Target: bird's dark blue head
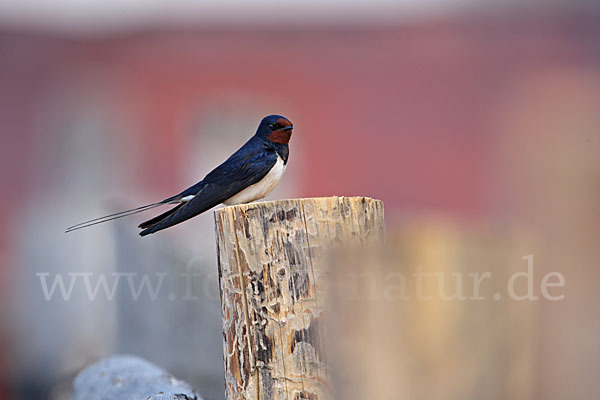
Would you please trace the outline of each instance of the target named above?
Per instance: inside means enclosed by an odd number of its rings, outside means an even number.
[[[293,125],[287,118],[279,115],[270,115],[264,118],[263,118],[257,130],[256,135],[257,136],[265,140],[280,144],[288,144],[292,135]]]

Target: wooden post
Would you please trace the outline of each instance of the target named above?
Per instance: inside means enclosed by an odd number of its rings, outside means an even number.
[[[215,217],[223,325],[226,399],[250,399],[323,400],[333,398],[330,376],[325,357],[323,323],[325,299],[325,277],[328,273],[322,251],[332,245],[354,241],[381,240],[384,234],[383,205],[382,201],[361,197],[330,197],[254,203],[223,208],[215,211]]]

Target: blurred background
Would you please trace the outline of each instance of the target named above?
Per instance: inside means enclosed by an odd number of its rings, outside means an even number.
[[[502,287],[510,273],[527,269],[523,256],[534,254],[536,295],[543,274],[556,271],[564,275],[563,300],[527,302],[488,299],[480,302],[405,301],[397,312],[400,329],[384,333],[399,347],[396,362],[381,364],[368,353],[363,361],[395,384],[387,399],[588,399],[597,397],[600,362],[600,246],[600,3],[593,1],[390,0],[356,1],[189,1],[88,0],[83,2],[6,0],[0,3],[0,220],[0,399],[66,399],[76,371],[101,357],[118,352],[143,356],[193,384],[206,400],[223,399],[222,337],[212,212],[172,229],[141,240],[135,227],[152,212],[64,235],[65,227],[96,216],[157,201],[196,182],[252,135],[263,115],[286,115],[295,125],[286,177],[268,199],[340,195],[363,195],[384,200],[388,237],[403,261],[389,268],[410,273],[415,267],[444,272],[494,271],[493,286]],[[110,300],[102,291],[91,300],[81,279],[119,273],[147,274],[154,285],[164,277],[156,299],[145,292],[133,300],[125,277]],[[68,289],[73,277],[80,280],[65,301],[61,295],[44,296],[44,278],[49,288],[59,275]],[[372,314],[357,312],[369,321],[351,334],[367,337],[380,331]],[[181,276],[194,273],[192,286]]]

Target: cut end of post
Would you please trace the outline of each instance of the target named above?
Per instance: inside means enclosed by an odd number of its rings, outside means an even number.
[[[219,213],[227,212],[227,210],[236,209],[242,211],[258,207],[264,208],[283,207],[293,204],[303,204],[307,203],[318,204],[322,204],[325,208],[337,203],[343,202],[351,204],[363,204],[370,203],[375,204],[383,213],[383,201],[364,196],[332,196],[328,197],[322,197],[306,198],[290,199],[262,201],[223,207],[214,211],[215,215]]]

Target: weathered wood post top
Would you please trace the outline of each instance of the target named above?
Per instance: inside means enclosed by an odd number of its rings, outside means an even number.
[[[326,361],[323,318],[326,300],[325,279],[329,271],[322,253],[333,244],[382,240],[384,235],[383,202],[365,197],[328,197],[261,202],[222,208],[215,212],[218,263],[222,309],[226,395],[227,399],[250,399],[323,400],[333,398],[330,375]]]

